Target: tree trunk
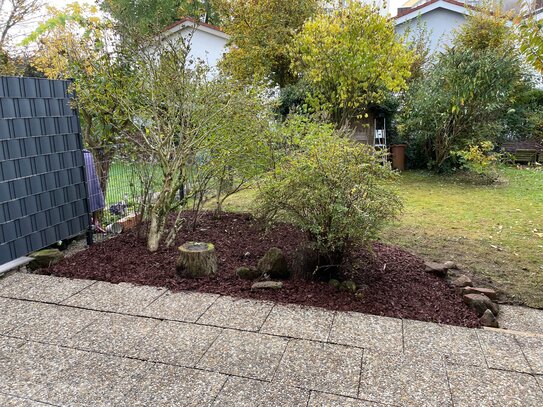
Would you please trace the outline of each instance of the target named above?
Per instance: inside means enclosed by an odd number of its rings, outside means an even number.
[[[176,263],[176,271],[178,276],[185,278],[197,278],[206,277],[215,274],[217,270],[217,259],[213,243],[208,243],[188,242],[179,247],[179,256]]]
[[[161,220],[159,214],[153,209],[151,212],[151,216],[147,239],[147,244],[149,252],[154,252],[158,250],[159,245],[162,235],[162,231],[163,227],[160,226]]]
[[[152,204],[150,216],[150,224],[147,239],[148,250],[152,252],[157,251],[162,237],[165,230],[168,216],[173,200],[177,191],[178,186],[172,182],[174,178],[171,173],[164,175],[163,185],[162,189],[156,202]]]
[[[109,173],[111,162],[111,158],[109,154],[105,152],[103,148],[95,148],[96,156],[95,154],[96,162],[96,169],[100,184],[102,190],[105,198],[107,197],[107,192]]]

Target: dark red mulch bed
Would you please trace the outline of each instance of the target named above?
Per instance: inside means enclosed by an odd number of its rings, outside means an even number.
[[[464,305],[460,296],[443,280],[425,272],[423,263],[421,259],[398,248],[380,243],[373,244],[374,257],[362,248],[352,253],[349,260],[354,278],[365,285],[363,298],[359,299],[350,293],[336,291],[325,282],[298,280],[285,281],[283,289],[275,291],[250,291],[252,282],[239,279],[234,272],[241,265],[254,266],[270,247],[280,247],[288,259],[305,239],[302,233],[291,225],[279,225],[265,234],[254,219],[248,214],[228,213],[217,219],[210,213],[204,213],[196,231],[183,228],[178,237],[178,244],[173,247],[160,249],[154,253],[148,252],[144,241],[131,232],[94,245],[41,272],[58,276],[100,280],[114,283],[123,282],[166,287],[172,290],[192,290],[287,303],[294,303],[322,307],[334,310],[355,311],[378,315],[427,321],[472,327],[479,326],[477,316]],[[175,262],[177,254],[177,246],[186,241],[202,241],[215,243],[220,268],[216,277],[203,279],[179,279],[175,277]]]

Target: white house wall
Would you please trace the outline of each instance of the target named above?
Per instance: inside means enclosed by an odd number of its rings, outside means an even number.
[[[438,8],[396,25],[396,33],[399,35],[404,35],[406,31],[410,30],[410,37],[416,36],[419,27],[426,27],[429,37],[430,52],[442,51],[445,45],[449,45],[454,34],[454,30],[464,23],[466,19],[465,15],[441,8]]]
[[[190,47],[189,58],[202,61],[207,64],[211,68],[215,68],[220,60],[227,51],[226,45],[227,41],[226,39],[213,34],[196,29],[188,28],[184,28],[168,37],[167,42],[173,42],[178,41],[181,36],[186,39],[190,39]]]

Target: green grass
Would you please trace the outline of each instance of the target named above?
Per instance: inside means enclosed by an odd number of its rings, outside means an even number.
[[[115,161],[110,166],[106,197],[105,195],[106,206],[103,223],[108,224],[118,220],[121,216],[111,215],[108,210],[110,206],[124,200],[128,206],[127,211],[129,213],[136,211],[138,206],[138,202],[142,194],[142,186],[140,180],[140,176],[145,169],[149,174],[152,168],[147,164],[142,164],[128,163],[124,161]],[[153,189],[155,191],[160,190],[160,174],[154,174]]]
[[[385,241],[405,248],[426,258],[438,261],[454,260],[483,280],[506,292],[512,300],[523,302],[530,306],[543,308],[543,170],[507,168],[504,172],[506,183],[495,186],[474,186],[424,172],[409,171],[402,174],[399,187],[405,204],[404,211],[399,221],[386,229],[383,235]]]

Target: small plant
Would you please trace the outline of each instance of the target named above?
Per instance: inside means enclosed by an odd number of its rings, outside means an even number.
[[[321,256],[325,256],[332,262],[340,261],[350,244],[366,244],[376,237],[383,224],[395,216],[401,208],[400,199],[392,189],[389,181],[394,178],[395,173],[382,164],[382,156],[369,146],[360,144],[324,125],[320,130],[317,126],[301,140],[299,149],[283,158],[262,183],[257,198],[261,214],[268,220],[279,220],[289,222],[299,227],[307,233],[313,246]]]
[[[473,145],[469,145],[467,149],[463,150],[455,151],[451,154],[458,159],[461,169],[465,170],[473,176],[475,181],[483,183],[493,183],[499,180],[499,176],[498,165],[501,161],[502,155],[493,151],[494,147],[493,143],[489,141],[483,141],[478,144]]]

